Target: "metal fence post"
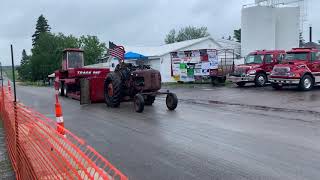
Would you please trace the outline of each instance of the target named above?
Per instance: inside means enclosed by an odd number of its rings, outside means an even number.
[[[13,78],[14,94],[14,101],[13,103],[14,107],[14,111],[15,129],[15,139],[16,147],[15,145],[16,151],[17,175],[18,177],[20,173],[20,166],[19,149],[19,127],[17,113],[17,109],[16,94],[16,90],[15,73],[14,59],[13,52],[13,47],[11,43],[11,51],[12,69]]]
[[[13,52],[13,47],[11,44],[11,53],[12,67],[13,82],[14,90],[14,102],[16,102],[16,88],[15,73],[14,61]]]
[[[1,86],[3,89],[3,79],[4,81],[3,77],[2,64],[0,61],[0,66],[1,70],[0,68],[1,72],[1,82],[2,86]]]

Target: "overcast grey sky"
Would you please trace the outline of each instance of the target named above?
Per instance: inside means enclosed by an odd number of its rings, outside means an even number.
[[[202,26],[207,26],[211,35],[219,38],[233,34],[233,30],[240,28],[241,12],[241,8],[243,4],[253,3],[253,0],[150,0],[129,0],[125,2],[117,0],[31,0],[6,0],[1,2],[0,9],[0,61],[6,65],[10,64],[10,44],[14,44],[15,56],[15,62],[19,65],[22,49],[26,49],[30,53],[31,45],[31,37],[34,32],[36,21],[39,15],[42,14],[46,17],[53,32],[61,32],[65,34],[72,34],[77,36],[89,34],[98,36],[101,41],[107,42],[110,40],[120,44],[133,45],[154,45],[163,44],[163,40],[167,32],[173,28],[179,28],[187,25]],[[320,1],[313,0],[309,0],[309,12],[308,21],[314,25],[314,39],[320,39],[320,29],[319,16]]]

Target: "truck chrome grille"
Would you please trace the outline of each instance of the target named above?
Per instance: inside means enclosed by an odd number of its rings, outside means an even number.
[[[233,75],[237,76],[241,76],[246,74],[246,68],[236,68],[233,74]]]
[[[274,67],[273,72],[275,73],[273,74],[280,75],[285,75],[289,73],[290,72],[290,68],[288,67]]]

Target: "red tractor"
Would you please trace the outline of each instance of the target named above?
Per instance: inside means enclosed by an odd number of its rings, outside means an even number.
[[[144,105],[152,105],[154,102],[157,95],[162,94],[166,94],[166,105],[169,110],[173,110],[177,107],[178,101],[177,97],[175,94],[168,91],[164,92],[160,92],[161,86],[161,76],[159,71],[153,69],[148,66],[134,66],[134,65],[122,62],[117,66],[114,72],[110,72],[109,68],[92,68],[84,67],[84,62],[83,51],[79,49],[65,49],[63,52],[62,69],[55,72],[55,89],[58,90],[60,95],[73,98],[74,99],[80,100],[80,104],[84,104],[101,102],[105,102],[110,107],[119,107],[121,101],[134,101],[135,112],[143,112],[144,108]]]

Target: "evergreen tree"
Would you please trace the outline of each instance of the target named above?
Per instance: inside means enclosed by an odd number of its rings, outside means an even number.
[[[234,30],[234,37],[233,35],[234,39],[235,39],[237,40],[235,41],[240,43],[241,41],[241,29],[237,29],[239,30]]]
[[[166,44],[170,44],[175,42],[176,34],[175,29],[173,29],[166,35],[165,42]]]
[[[22,57],[19,69],[18,68],[19,77],[20,79],[25,80],[29,80],[31,77],[30,62],[30,58],[27,54],[24,48],[22,52]]]
[[[37,21],[36,27],[36,31],[35,32],[32,36],[32,44],[34,47],[36,43],[39,38],[40,34],[46,32],[50,32],[50,28],[51,29],[49,25],[48,26],[48,21],[46,19],[43,15],[40,15]]]
[[[28,58],[28,56],[24,48],[22,52],[22,57],[20,65],[22,66],[26,64],[27,64]]]

